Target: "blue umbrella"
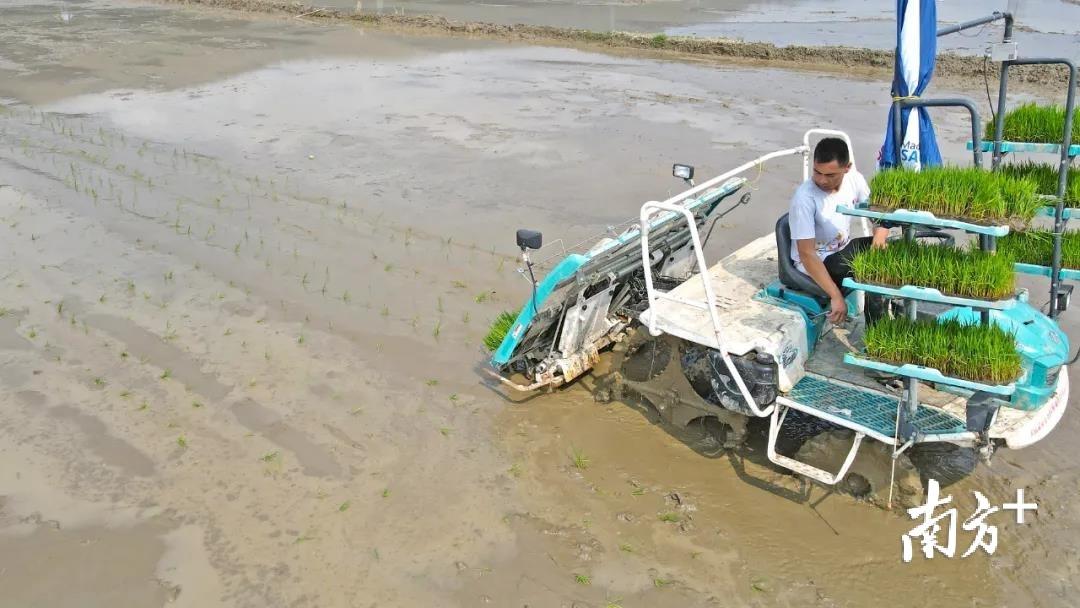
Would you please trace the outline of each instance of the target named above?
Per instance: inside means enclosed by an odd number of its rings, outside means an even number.
[[[897,0],[897,41],[892,94],[894,98],[920,97],[927,88],[932,77],[936,54],[936,0]],[[901,112],[902,134],[894,133],[891,110],[886,132],[885,142],[879,156],[879,166],[883,168],[901,165],[906,168],[917,170],[922,167],[940,165],[942,161],[930,117],[926,108],[915,108],[918,113],[918,123],[911,125],[909,119],[913,108],[902,108]],[[902,138],[901,159],[895,159],[895,139],[899,134]]]

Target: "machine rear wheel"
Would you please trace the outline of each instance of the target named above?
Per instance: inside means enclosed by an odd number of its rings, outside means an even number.
[[[889,492],[890,470],[892,466],[892,447],[866,437],[846,475],[832,489],[883,508],[889,508]],[[839,471],[850,448],[854,437],[853,431],[844,429],[826,431],[808,439],[799,450],[795,458],[800,461],[830,472]],[[905,453],[897,457],[892,502],[894,507],[909,508],[919,505],[923,497],[923,488],[919,472]]]

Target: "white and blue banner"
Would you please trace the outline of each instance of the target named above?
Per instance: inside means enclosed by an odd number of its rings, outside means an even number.
[[[896,98],[920,97],[928,86],[933,74],[936,54],[936,0],[897,0],[897,41],[892,96]],[[901,112],[902,134],[894,133],[891,108],[888,122],[885,141],[879,157],[879,166],[883,168],[901,166],[908,169],[918,170],[924,166],[936,166],[942,163],[931,119],[926,108],[903,108]],[[902,136],[901,157],[895,158],[895,139]],[[917,111],[918,120],[910,121],[913,109]]]

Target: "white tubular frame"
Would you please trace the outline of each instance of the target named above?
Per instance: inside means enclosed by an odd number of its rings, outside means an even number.
[[[769,434],[767,445],[767,455],[770,461],[788,469],[807,476],[817,481],[830,486],[834,485],[844,478],[854,460],[865,434],[859,431],[855,431],[854,439],[847,455],[839,470],[834,474],[819,468],[780,454],[776,452],[775,448],[780,429],[790,409],[788,400],[778,396],[777,403],[771,415]]]
[[[716,301],[693,213],[680,203],[694,195],[717,185],[730,178],[775,158],[800,154],[805,156],[810,151],[806,145],[767,154],[690,189],[663,202],[649,201],[642,206],[640,214],[641,228],[640,227],[642,255],[649,309],[661,298],[699,309],[708,309],[717,345],[723,359],[735,380],[741,394],[755,416],[764,417],[773,412],[774,406],[763,409],[759,408],[734,365],[726,348],[720,323],[716,310]],[[687,222],[701,279],[705,290],[705,302],[693,301],[656,291],[653,284],[649,243],[650,220],[655,209],[683,215]],[[649,331],[654,337],[663,333],[656,328],[656,314],[651,314],[649,320]]]

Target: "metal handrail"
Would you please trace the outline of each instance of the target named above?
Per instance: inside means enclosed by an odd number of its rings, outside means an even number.
[[[664,201],[649,201],[642,206],[640,214],[640,238],[647,300],[650,310],[660,298],[699,308],[708,308],[718,349],[750,410],[758,417],[768,416],[775,406],[762,409],[756,403],[726,349],[722,331],[716,309],[716,301],[694,216],[687,208],[679,203],[730,178],[775,158],[800,154],[807,155],[810,149],[805,145],[769,153],[722,174]],[[655,289],[651,272],[652,264],[649,246],[649,232],[650,221],[655,211],[665,211],[682,215],[687,221],[696,260],[705,291],[705,302],[690,301],[663,293],[658,293]],[[656,313],[649,317],[649,333],[656,336],[661,333],[656,326]],[[803,138],[808,139],[809,131]]]
[[[653,209],[663,210],[681,214],[686,218],[691,235],[694,251],[705,293],[704,307],[708,309],[718,349],[742,396],[755,416],[762,417],[768,416],[775,406],[771,406],[763,410],[759,408],[727,351],[715,305],[716,301],[702,250],[701,244],[693,214],[686,208],[667,202],[650,201],[643,205],[641,211],[642,234],[641,238],[647,294],[650,310],[658,298],[664,297],[684,304],[700,307],[702,303],[685,300],[664,294],[659,294],[654,291],[648,245],[648,221]],[[649,331],[652,336],[659,336],[662,332],[656,329],[656,315],[654,310],[649,319]]]
[[[943,98],[937,99],[904,98],[893,101],[892,117],[894,132],[894,149],[897,166],[902,166],[901,155],[903,140],[902,117],[901,109],[907,107],[911,108],[928,107],[962,107],[968,110],[971,120],[974,166],[978,168],[982,167],[982,153],[981,120],[977,107],[971,100],[964,98]],[[909,116],[909,123],[913,118]]]

